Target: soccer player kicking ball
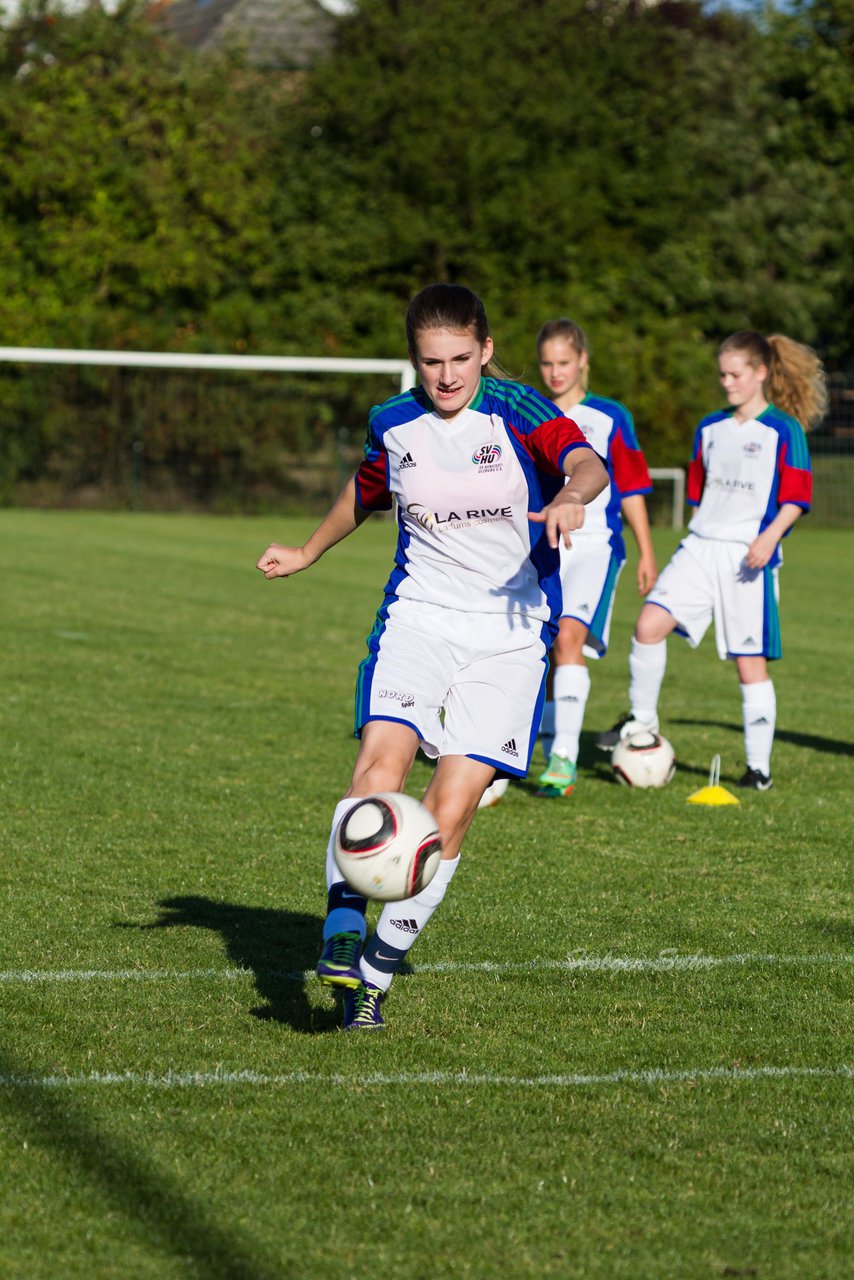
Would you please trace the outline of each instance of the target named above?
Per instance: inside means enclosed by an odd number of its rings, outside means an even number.
[[[729,336],[718,350],[719,379],[730,406],[705,417],[697,428],[688,478],[688,501],[698,509],[689,524],[689,532],[660,576],[638,618],[630,654],[630,714],[597,738],[597,746],[611,751],[620,739],[642,730],[658,731],[658,702],[666,665],[666,638],[674,629],[695,648],[713,620],[719,658],[734,661],[741,687],[746,764],[739,786],[766,792],[772,785],[770,762],[776,718],[776,698],[766,663],[781,656],[778,571],[782,560],[780,542],[811,503],[812,477],[804,430],[819,421],[826,408],[826,387],[821,365],[813,350],[779,334],[767,337],[749,329]]]
[[[576,785],[580,737],[591,681],[585,658],[600,659],[607,651],[615,592],[626,554],[622,533],[622,516],[628,521],[638,546],[637,586],[642,595],[652,589],[657,573],[644,495],[652,490],[651,480],[629,410],[621,403],[588,392],[589,348],[582,327],[566,318],[544,323],[537,337],[540,374],[556,406],[579,426],[588,441],[608,463],[611,483],[587,508],[583,527],[574,534],[571,547],[561,546],[562,610],[552,656],[551,698],[546,701],[542,732],[547,764],[537,794],[541,798],[559,798],[571,794]]]
[[[291,577],[351,533],[373,512],[396,505],[399,535],[394,564],[359,673],[356,692],[356,732],[361,742],[348,792],[335,809],[326,858],[327,911],[317,977],[345,994],[344,1027],[350,1030],[382,1027],[381,1002],[410,948],[441,901],[456,870],[463,838],[495,773],[525,777],[541,716],[547,660],[560,602],[558,545],[584,524],[585,506],[608,485],[605,468],[578,428],[535,390],[493,375],[493,345],[481,300],[461,286],[431,285],[409,303],[406,325],[408,351],[422,385],[375,408],[370,415],[365,460],[303,547],[270,545],[256,563],[266,578]],[[334,832],[355,799],[379,792],[402,792],[419,747],[438,762],[422,800],[436,818],[444,851],[438,872],[424,890],[408,900],[384,905],[374,933],[365,946],[367,901],[348,888],[333,857]]]

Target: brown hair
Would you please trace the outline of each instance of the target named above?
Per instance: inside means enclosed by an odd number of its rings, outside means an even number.
[[[447,284],[432,284],[424,288],[411,300],[406,313],[406,332],[407,344],[411,360],[416,356],[418,335],[423,332],[438,329],[445,329],[455,332],[472,331],[477,342],[482,346],[490,335],[486,313],[483,304],[476,294],[464,286]],[[485,372],[495,377],[509,377],[494,356],[486,366]]]
[[[764,365],[768,370],[765,388],[768,399],[785,412],[794,417],[808,430],[822,419],[827,409],[827,391],[825,373],[820,359],[812,348],[781,334],[765,336],[753,330],[742,330],[731,335],[719,346],[718,355],[733,351],[742,353],[753,368]]]
[[[589,346],[585,332],[577,323],[567,318],[564,317],[545,322],[538,332],[536,341],[538,357],[541,353],[543,344],[547,341],[556,338],[562,338],[570,344],[579,356],[583,353],[589,354]],[[589,363],[581,372],[581,384],[586,392],[588,386],[589,376]]]

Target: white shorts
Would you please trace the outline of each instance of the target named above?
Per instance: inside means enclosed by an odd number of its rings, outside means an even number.
[[[400,598],[383,605],[368,643],[369,654],[360,665],[356,693],[356,734],[371,720],[389,720],[409,725],[419,736],[424,753],[431,758],[454,754],[465,755],[491,765],[505,774],[526,776],[543,709],[549,638],[544,624],[517,615],[466,612]]]
[[[583,648],[585,656],[596,659],[604,656],[607,650],[616,588],[623,562],[618,559],[608,541],[579,537],[569,549],[561,542],[560,551],[561,582],[563,598],[561,616],[576,619],[588,627],[588,636]]]
[[[776,568],[750,569],[744,565],[746,544],[707,539],[689,533],[659,577],[647,600],[666,609],[677,621],[676,631],[686,637],[693,648],[699,644],[710,623],[714,620],[717,652],[722,659],[743,656],[764,656],[767,660],[781,657],[778,572]]]

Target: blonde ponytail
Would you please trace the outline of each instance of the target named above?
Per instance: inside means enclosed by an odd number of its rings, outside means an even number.
[[[743,330],[729,336],[719,347],[719,356],[728,351],[740,352],[753,368],[764,365],[769,371],[764,384],[765,397],[776,406],[797,419],[806,431],[822,420],[827,408],[827,387],[822,363],[813,349],[782,334],[776,334],[766,337],[754,330]]]
[[[826,379],[822,363],[815,351],[810,347],[781,334],[775,334],[768,337],[773,356],[766,385],[769,399],[777,406],[797,419],[807,431],[821,421],[827,410],[828,399]]]

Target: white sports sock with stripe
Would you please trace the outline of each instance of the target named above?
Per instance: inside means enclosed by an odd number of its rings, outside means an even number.
[[[658,700],[666,669],[667,653],[667,640],[651,644],[642,644],[633,636],[631,643],[629,662],[630,681],[629,686],[630,710],[633,718],[658,730]]]
[[[442,859],[432,880],[419,894],[403,901],[388,903],[383,907],[376,929],[365,948],[360,964],[363,981],[386,991],[409,950],[442,900],[460,862],[459,853],[455,859]]]
[[[771,679],[757,683],[741,684],[742,706],[746,761],[748,767],[758,770],[770,778],[770,761],[776,722],[776,699],[774,686]]]
[[[556,667],[554,674],[555,735],[552,750],[563,754],[573,763],[577,762],[579,749],[580,735],[591,683],[589,672],[585,665],[561,665]]]

